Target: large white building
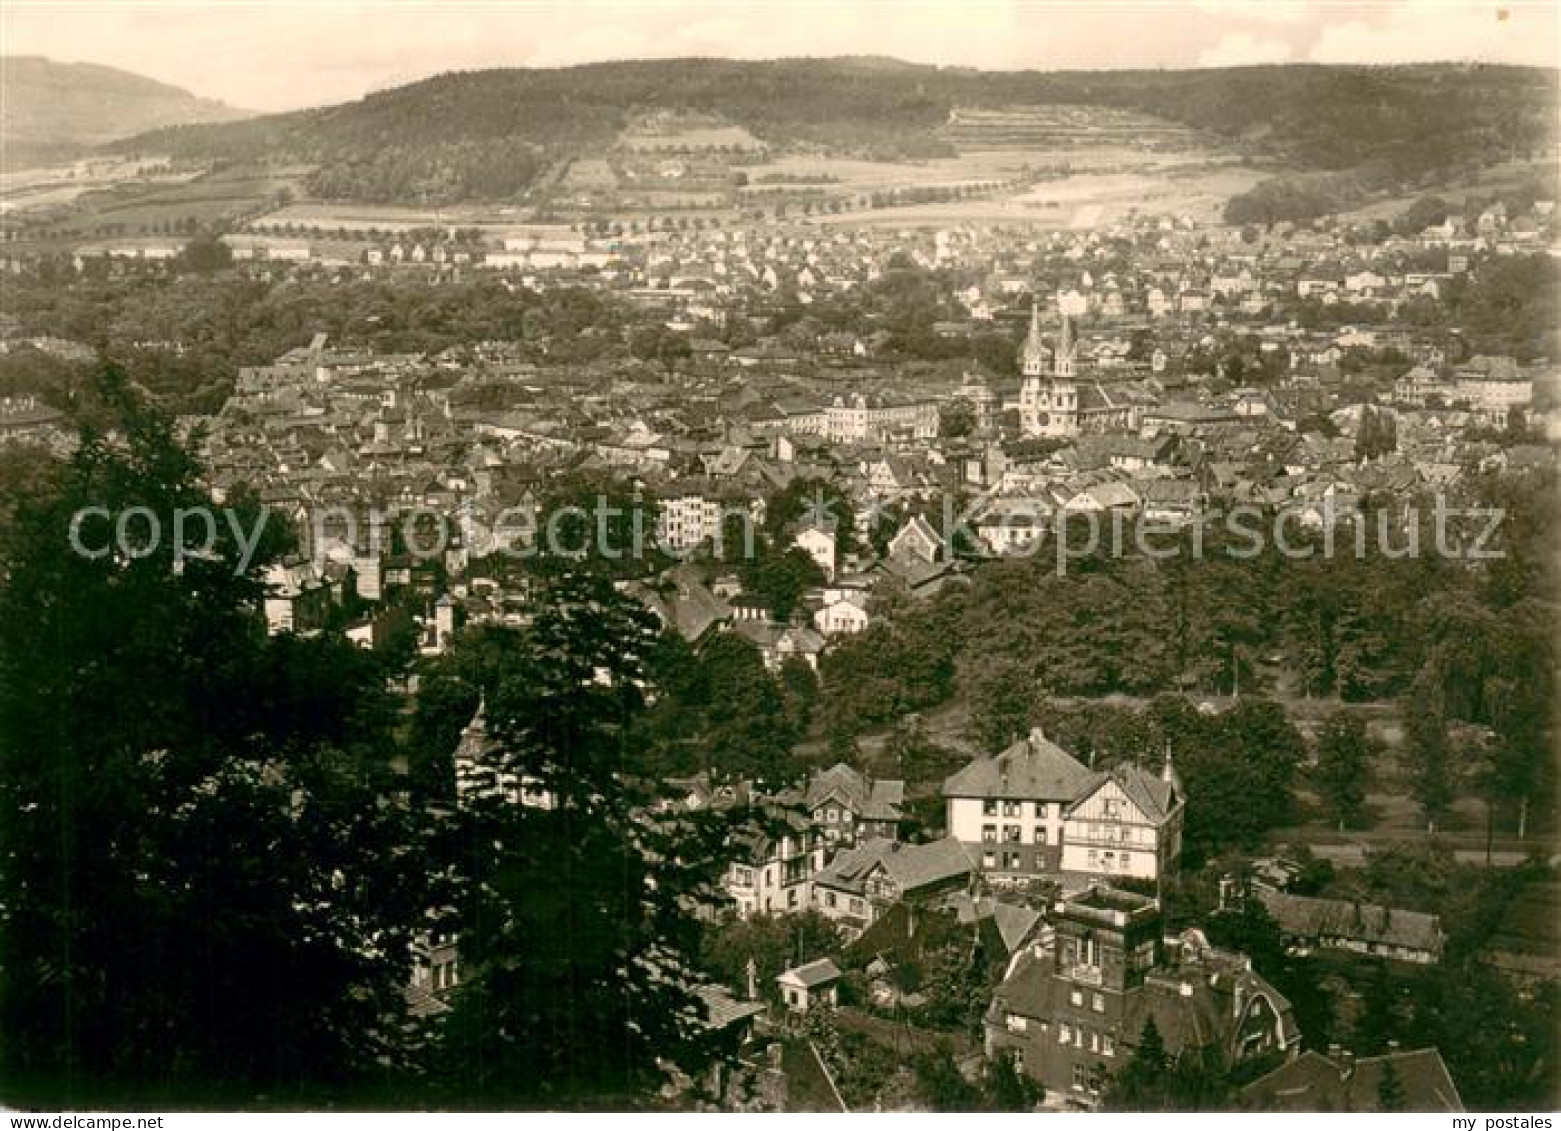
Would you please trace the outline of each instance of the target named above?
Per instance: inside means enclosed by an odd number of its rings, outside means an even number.
[[[1172,867],[1180,856],[1185,802],[1182,787],[1168,756],[1159,776],[1136,766],[1121,766],[1108,773],[1091,771],[1051,741],[1038,728],[997,755],[980,755],[944,783],[949,835],[966,846],[987,878],[1000,883],[1070,875],[1099,878],[1127,876],[1153,881]]]
[[[1035,729],[1027,737],[996,755],[981,755],[944,782],[948,833],[972,851],[983,871],[996,878],[1020,879],[1056,873],[1060,867],[1065,808],[1093,781],[1096,775]]]
[[[938,437],[939,415],[937,403],[931,400],[901,400],[890,397],[869,397],[859,393],[848,397],[836,397],[832,403],[818,411],[793,414],[784,421],[785,425],[794,431],[821,435],[835,444],[896,439],[929,440]]]

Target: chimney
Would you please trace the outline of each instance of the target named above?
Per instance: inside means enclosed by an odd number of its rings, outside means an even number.
[[[1028,740],[1032,749],[1045,742],[1045,737],[1043,728],[1039,725],[1035,725],[1030,729]]]

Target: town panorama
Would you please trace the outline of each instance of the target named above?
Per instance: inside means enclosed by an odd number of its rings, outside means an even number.
[[[1555,69],[1488,63],[1010,72],[864,57],[746,62],[711,58],[452,71],[330,106],[256,115],[123,69],[18,55],[0,61],[0,857],[0,1103],[13,1110],[342,1110],[1510,1112],[1527,1128],[1561,1101],[1556,776],[1558,201]]]

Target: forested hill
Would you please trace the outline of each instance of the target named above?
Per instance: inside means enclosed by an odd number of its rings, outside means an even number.
[[[28,158],[71,157],[83,148],[170,124],[227,121],[245,113],[208,99],[197,98],[188,91],[119,69],[86,63],[62,63],[35,56],[0,56],[0,134],[5,140],[7,166],[22,167]]]
[[[846,148],[889,147],[930,138],[955,106],[1082,104],[1137,111],[1203,130],[1250,150],[1323,171],[1368,166],[1407,177],[1436,168],[1536,153],[1556,140],[1557,75],[1553,70],[1500,66],[1437,64],[1391,67],[1275,66],[1184,71],[992,72],[916,65],[874,58],[751,62],[705,59],[617,62],[544,70],[511,69],[445,74],[346,104],[238,122],[163,129],[115,145],[115,149],[234,158],[287,157],[331,164],[368,159],[394,146],[413,156],[454,155],[471,146],[532,147],[539,158],[558,147],[608,143],[636,112],[655,107],[716,113],[773,143],[808,141]]]

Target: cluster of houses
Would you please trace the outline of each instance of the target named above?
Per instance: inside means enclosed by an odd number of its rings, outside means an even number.
[[[1131,880],[1152,884],[1175,869],[1181,850],[1185,797],[1169,753],[1157,770],[1129,764],[1106,771],[1091,770],[1036,730],[999,753],[978,756],[943,784],[946,836],[927,843],[904,843],[904,782],[873,779],[842,763],[812,776],[804,786],[765,799],[790,813],[789,827],[740,845],[726,875],[726,890],[738,915],[815,911],[838,923],[848,936],[858,935],[896,904],[969,889],[978,881],[984,889],[1026,891],[1039,882],[1077,886],[1098,880]],[[703,778],[685,782],[689,807],[756,802],[752,789],[740,786],[713,787]]]
[[[269,276],[303,271],[344,273],[415,272],[439,278],[488,271],[535,283],[566,279],[638,292],[647,300],[698,309],[727,302],[746,290],[795,293],[802,303],[822,302],[875,281],[897,254],[920,266],[982,274],[957,294],[966,316],[934,327],[952,333],[960,322],[989,323],[1015,295],[1027,292],[1034,262],[1052,255],[1081,268],[1065,293],[1072,313],[1161,320],[1212,315],[1258,318],[1288,296],[1329,304],[1364,301],[1398,304],[1443,296],[1450,282],[1480,256],[1544,252],[1554,224],[1554,201],[1541,201],[1521,211],[1496,203],[1472,215],[1451,215],[1421,231],[1361,240],[1343,224],[1313,229],[1280,224],[1263,233],[1208,229],[1188,217],[1137,215],[1098,227],[1038,233],[1027,225],[969,224],[930,229],[876,225],[816,224],[799,217],[756,224],[736,216],[570,224],[493,222],[457,230],[431,213],[425,221],[388,217],[379,228],[334,216],[281,213],[251,218],[242,231],[224,237],[238,265]],[[84,242],[75,251],[77,265],[101,258],[127,269],[165,265],[179,256],[183,238],[149,236]],[[1131,265],[1114,254],[1126,240],[1134,246]]]
[[[1313,525],[1372,499],[1435,491],[1456,498],[1482,470],[1554,465],[1554,367],[1467,352],[1453,333],[1395,320],[1405,304],[1438,300],[1450,281],[1487,258],[1541,248],[1554,211],[1543,204],[1512,218],[1499,209],[1362,245],[1329,230],[1211,231],[1148,215],[1109,229],[1043,233],[977,226],[924,231],[779,225],[594,235],[537,226],[484,240],[355,240],[337,264],[317,240],[250,232],[229,238],[241,268],[273,279],[315,270],[502,273],[513,288],[588,286],[614,294],[652,324],[687,337],[688,352],[669,366],[615,348],[595,362],[551,363],[535,341],[470,342],[435,353],[390,353],[319,336],[263,365],[242,368],[220,413],[200,420],[203,464],[219,501],[246,487],[301,532],[300,556],[270,568],[264,613],[273,632],[315,632],[335,623],[368,648],[410,619],[425,651],[446,649],[465,623],[525,621],[526,580],[504,560],[536,546],[555,487],[582,475],[617,484],[656,507],[647,540],[674,562],[622,587],[695,647],[723,632],[748,638],[772,671],[796,660],[815,668],[832,645],[871,626],[883,585],[921,599],[1006,555],[1025,552],[1071,514],[1121,513],[1188,523],[1212,505],[1295,507]],[[1247,1090],[1258,1107],[1358,1106],[1387,1068],[1453,1111],[1459,1101],[1434,1050],[1361,1058],[1299,1051],[1290,1004],[1240,956],[1212,947],[1197,929],[1169,936],[1154,888],[1180,857],[1186,800],[1169,751],[1157,765],[1086,766],[1036,731],[1003,750],[977,756],[943,783],[943,836],[908,838],[906,787],[839,764],[775,795],[700,777],[676,784],[686,807],[766,804],[781,813],[769,830],[732,847],[723,888],[735,916],[819,913],[857,939],[899,910],[939,908],[997,923],[1009,960],[983,1022],[986,1054],[1006,1053],[1052,1095],[1089,1107],[1152,1019],[1172,1055],[1193,1049],[1229,1068],[1280,1061]],[[926,327],[937,338],[1001,336],[1015,349],[1001,370],[968,357],[907,363],[881,324],[769,323],[782,304],[815,307],[860,294],[906,263],[971,278],[948,296],[961,316]],[[1243,897],[1260,900],[1297,954],[1323,949],[1417,964],[1440,961],[1442,934],[1434,916],[1257,886]],[[820,575],[784,617],[745,587],[723,541],[764,527],[775,498],[794,484],[824,485],[851,513],[820,505],[782,530],[780,548],[800,550]],[[834,1000],[841,967],[820,955],[782,974],[782,1000],[799,1013]],[[63,428],[60,413],[28,397],[0,400],[0,441],[50,438]],[[461,976],[453,938],[430,939],[414,999],[431,1013]],[[722,1025],[747,1026],[763,1010],[716,986],[707,1001]],[[1347,302],[1373,310],[1369,321],[1333,327],[1291,315]],[[957,545],[937,516],[946,502],[967,518],[974,544]],[[76,346],[15,331],[0,346],[66,353]],[[484,737],[474,719],[456,773],[478,773]],[[505,783],[517,804],[548,804],[524,782]],[[720,339],[739,318],[760,328],[757,340]]]
[[[1435,492],[1456,497],[1475,472],[1553,461],[1549,445],[1526,438],[1551,410],[1553,370],[1482,355],[1446,364],[1428,337],[1416,349],[1428,359],[1407,369],[1370,405],[1341,399],[1332,362],[1299,362],[1312,335],[1293,326],[1278,328],[1293,366],[1278,382],[1247,388],[1191,368],[1190,352],[1171,365],[1162,346],[1137,369],[1105,367],[1065,312],[1053,320],[1030,298],[1015,380],[967,364],[899,370],[865,363],[842,369],[784,366],[734,374],[731,357],[691,362],[677,385],[631,361],[603,366],[538,366],[516,343],[480,343],[430,356],[332,346],[323,335],[265,365],[241,369],[230,401],[205,425],[204,459],[218,497],[245,483],[305,532],[305,562],[277,581],[311,609],[275,612],[275,628],[318,626],[326,561],[351,568],[358,596],[374,603],[403,580],[424,591],[428,608],[447,595],[457,622],[509,617],[515,597],[481,563],[535,544],[552,484],[570,475],[609,476],[655,504],[658,515],[645,540],[685,562],[643,591],[666,622],[691,639],[729,627],[752,637],[773,667],[797,653],[813,665],[830,640],[868,626],[873,587],[891,576],[914,596],[931,594],[987,557],[1026,552],[1070,515],[1121,512],[1182,524],[1217,505],[1244,504],[1293,510],[1315,527],[1372,499]],[[769,500],[798,479],[825,485],[849,504],[852,521],[821,507],[785,531],[787,539],[817,563],[824,578],[791,616],[779,620],[710,562],[732,559],[726,541],[762,530]],[[417,556],[389,536],[374,546],[366,514],[373,510],[445,515],[439,554]],[[952,508],[975,534],[974,545],[954,545],[941,513]],[[46,426],[23,411],[15,430]],[[845,378],[855,390],[831,392]]]

